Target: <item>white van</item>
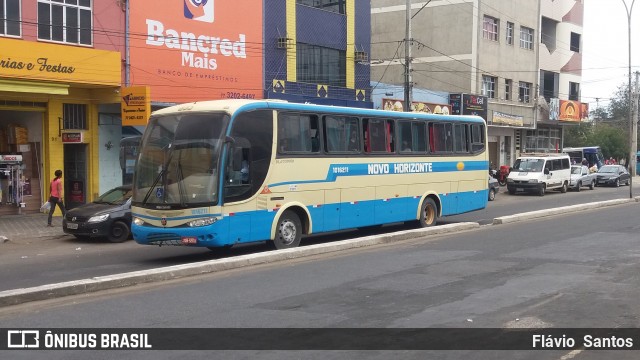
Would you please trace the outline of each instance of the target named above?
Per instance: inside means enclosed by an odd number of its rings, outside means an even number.
[[[514,194],[519,191],[530,192],[534,192],[543,197],[547,190],[554,189],[559,189],[562,193],[566,193],[569,185],[571,168],[569,154],[550,153],[548,154],[522,154],[515,162],[509,173],[507,180],[507,189],[510,194]]]

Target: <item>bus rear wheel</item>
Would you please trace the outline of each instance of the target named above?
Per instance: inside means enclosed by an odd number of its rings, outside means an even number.
[[[275,249],[284,249],[298,247],[301,240],[302,228],[300,218],[295,212],[288,210],[283,212],[278,221],[276,231],[276,235],[271,244]]]
[[[420,227],[428,227],[433,226],[436,224],[438,216],[438,209],[433,199],[429,198],[425,198],[423,202],[421,207],[420,218],[419,223]]]

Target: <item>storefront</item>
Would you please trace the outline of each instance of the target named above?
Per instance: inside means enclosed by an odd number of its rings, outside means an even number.
[[[100,180],[99,159],[99,121],[102,107],[120,103],[119,91],[121,82],[121,54],[117,52],[71,46],[4,38],[0,38],[0,153],[5,160],[0,171],[0,215],[36,213],[49,195],[49,184],[55,170],[62,169],[65,188],[65,204],[71,207],[90,201],[98,192]]]

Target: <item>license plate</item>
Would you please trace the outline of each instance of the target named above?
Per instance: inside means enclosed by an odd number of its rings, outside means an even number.
[[[516,188],[516,191],[522,191],[525,189],[521,188]]]
[[[181,239],[181,243],[184,245],[193,245],[197,244],[197,238],[195,237],[182,237]]]
[[[68,229],[78,229],[78,224],[74,223],[67,223],[66,225]]]

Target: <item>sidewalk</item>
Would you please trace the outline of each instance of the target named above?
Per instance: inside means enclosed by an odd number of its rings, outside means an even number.
[[[3,215],[0,219],[0,243],[6,238],[13,241],[20,239],[30,239],[42,237],[57,237],[66,235],[62,229],[62,216],[54,216],[52,222],[55,227],[47,227],[47,214],[31,214],[29,215]]]

